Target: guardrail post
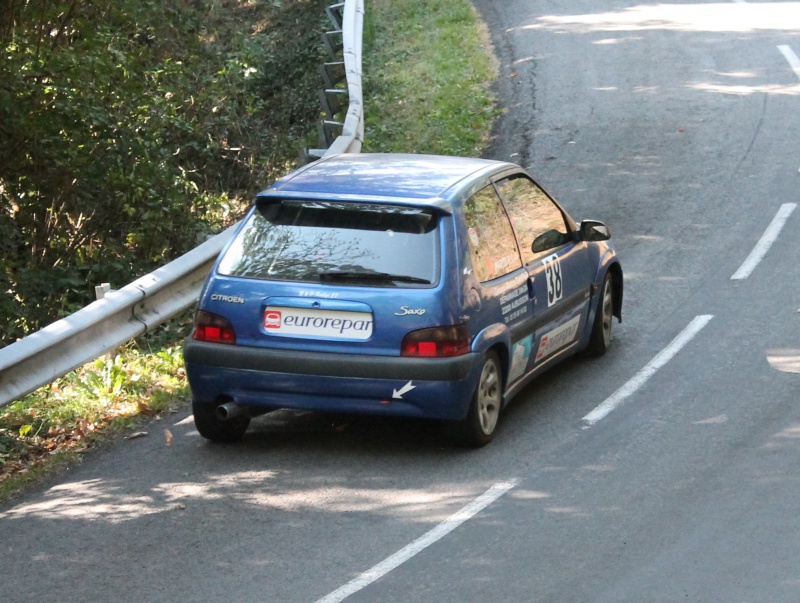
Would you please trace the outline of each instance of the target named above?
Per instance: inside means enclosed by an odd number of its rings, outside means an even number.
[[[323,43],[331,59],[334,60],[339,57],[343,47],[342,34],[342,30],[338,30],[334,31],[326,31],[323,37]]]
[[[106,295],[112,291],[110,283],[103,283],[100,285],[95,286],[96,300],[100,300],[104,299]],[[120,348],[116,347],[107,352],[104,357],[108,360],[113,360],[115,357],[119,349]]]
[[[339,3],[333,4],[326,7],[326,13],[331,21],[338,30],[343,30],[343,17],[345,2],[341,2]]]
[[[102,283],[101,285],[95,286],[95,292],[97,300],[103,299],[107,293],[111,291],[110,283]]]
[[[322,64],[319,69],[320,75],[327,89],[331,89],[334,88],[346,78],[345,65],[343,61],[335,61]]]
[[[347,91],[343,89],[333,88],[328,88],[319,92],[320,104],[324,113],[332,120],[346,108],[347,104]]]

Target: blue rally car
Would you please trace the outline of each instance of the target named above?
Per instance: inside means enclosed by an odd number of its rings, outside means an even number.
[[[429,418],[443,421],[447,433],[459,443],[480,447],[492,439],[502,407],[537,374],[578,351],[601,356],[610,345],[612,317],[621,318],[623,275],[605,224],[587,219],[579,225],[518,165],[480,159],[398,154],[352,154],[322,159],[291,173],[260,194],[208,278],[198,302],[193,331],[185,343],[184,355],[197,430],[207,439],[232,442],[243,436],[253,416],[284,408]]]

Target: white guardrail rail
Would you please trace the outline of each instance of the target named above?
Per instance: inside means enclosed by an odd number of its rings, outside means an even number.
[[[210,239],[195,249],[151,273],[116,291],[109,291],[103,298],[72,314],[0,350],[0,407],[14,401],[76,368],[110,351],[153,328],[195,304],[203,284],[218,255],[233,234],[234,226]],[[341,134],[324,154],[360,153],[364,130],[361,67],[364,0],[345,0],[342,19],[343,55],[345,66],[349,105]]]

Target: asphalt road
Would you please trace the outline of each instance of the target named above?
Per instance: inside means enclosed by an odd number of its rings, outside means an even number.
[[[0,597],[4,601],[199,601],[260,602],[404,601],[669,602],[676,601],[775,602],[800,600],[800,284],[798,245],[800,183],[800,2],[641,4],[619,1],[475,0],[489,25],[502,67],[497,90],[507,108],[488,154],[527,165],[576,218],[599,218],[610,224],[626,275],[624,323],[615,327],[614,347],[602,360],[569,360],[527,388],[504,415],[496,440],[482,451],[453,450],[427,423],[284,413],[262,417],[238,447],[215,446],[202,441],[185,412],[151,424],[148,437],[126,441],[93,455],[54,483],[0,509]],[[773,223],[774,243],[761,239]],[[164,428],[175,436],[167,447]]]

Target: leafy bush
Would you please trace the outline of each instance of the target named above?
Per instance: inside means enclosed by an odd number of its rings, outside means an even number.
[[[323,6],[315,2],[239,1],[181,3],[164,1],[150,6],[169,6],[182,26],[201,38],[204,60],[188,61],[190,43],[174,32],[164,38],[167,27],[157,18],[144,20],[148,27],[135,29],[132,40],[151,49],[157,46],[170,81],[193,77],[196,89],[166,86],[167,74],[154,75],[164,94],[150,99],[161,111],[174,106],[181,111],[164,123],[186,115],[190,127],[209,132],[204,138],[181,143],[180,161],[164,157],[166,165],[179,165],[175,177],[189,183],[190,223],[205,213],[206,223],[193,222],[194,232],[173,234],[190,239],[206,232],[235,213],[238,192],[248,196],[275,176],[285,173],[308,124],[318,117],[316,72],[318,37],[310,25]],[[492,62],[466,0],[367,0],[365,31],[365,106],[367,110],[367,151],[421,151],[446,154],[479,154],[496,111],[488,86],[493,76]],[[0,410],[0,501],[65,462],[119,426],[129,429],[137,413],[160,416],[189,401],[179,342],[188,331],[193,314],[189,311],[124,346],[117,357],[99,359]],[[10,301],[0,286],[0,327],[32,328],[34,319],[25,319],[26,305],[45,303],[54,316],[70,310],[70,304],[84,295],[85,283],[109,280],[148,263],[135,255],[129,266],[123,254],[136,252],[107,239],[79,252],[80,261],[63,259],[56,265],[31,263],[23,252],[28,233],[16,229],[11,201],[19,206],[20,200],[0,191],[0,277],[49,293],[45,296],[27,295]],[[19,40],[18,29],[10,29],[23,0],[6,0],[11,8],[0,7],[0,48]],[[7,170],[9,136],[23,134],[0,121],[0,189],[12,179]],[[16,76],[0,80],[0,90],[22,95]],[[178,89],[193,100],[187,104],[171,105]],[[212,158],[203,171],[185,158]],[[0,104],[0,111],[25,117],[25,111]],[[24,0],[29,6],[51,6],[38,0]],[[114,207],[101,207],[97,219],[110,211],[119,211]],[[0,77],[15,71],[0,63]],[[163,221],[173,215],[150,208]],[[242,20],[252,23],[252,31],[242,32]],[[83,220],[77,230],[96,228]],[[116,191],[125,207],[125,188]],[[213,66],[198,75],[198,64]],[[129,221],[139,235],[135,214]],[[174,70],[178,60],[188,68]],[[152,119],[136,127],[151,127]],[[178,202],[171,212],[184,210]]]
[[[92,301],[93,285],[107,281],[119,287],[197,245],[206,235],[236,218],[253,193],[287,171],[319,114],[317,66],[324,60],[319,37],[327,27],[323,0],[7,0],[0,8],[0,243],[0,347]]]

